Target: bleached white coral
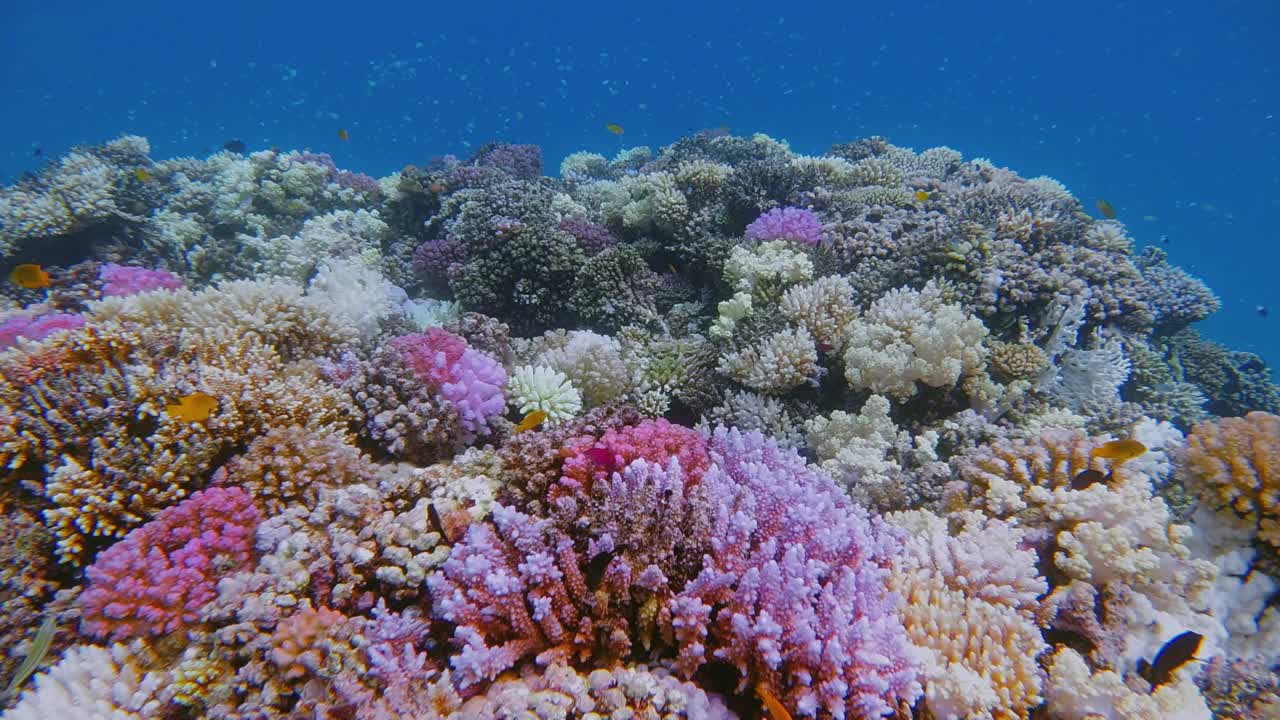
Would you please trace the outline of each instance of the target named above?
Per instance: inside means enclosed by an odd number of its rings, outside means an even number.
[[[107,218],[119,211],[113,195],[114,182],[120,171],[94,155],[79,151],[70,153],[48,172],[42,185],[19,184],[0,190],[0,258],[21,241],[37,237],[64,234],[83,224]]]
[[[729,299],[718,303],[718,315],[708,332],[714,337],[727,338],[732,336],[737,326],[738,322],[751,314],[753,309],[752,302],[752,296],[749,292],[739,291]]]
[[[402,307],[404,312],[419,330],[424,330],[431,327],[441,327],[462,314],[461,305],[457,302],[433,298],[419,298],[406,300]]]
[[[1062,646],[1052,658],[1049,665],[1049,676],[1045,691],[1049,713],[1060,720],[1208,720],[1213,716],[1192,679],[1196,663],[1189,663],[1178,670],[1174,681],[1159,687],[1149,694],[1136,691],[1128,687],[1120,675],[1110,670],[1091,671],[1084,658],[1075,650]]]
[[[376,339],[383,321],[402,314],[408,298],[406,292],[386,279],[375,269],[347,260],[331,260],[321,265],[315,277],[311,280],[307,293],[308,297],[327,306],[332,312],[346,319],[356,331],[362,341],[369,342]]]
[[[156,694],[169,682],[167,673],[149,672],[137,654],[128,647],[117,644],[108,649],[97,646],[75,646],[66,651],[57,664],[34,678],[34,688],[25,692],[17,705],[2,716],[6,720],[137,720],[161,717],[163,707]]]
[[[848,324],[845,342],[845,376],[853,387],[905,399],[917,392],[916,382],[932,387],[952,387],[962,376],[983,369],[986,353],[983,342],[989,332],[982,322],[959,305],[945,302],[939,287],[932,281],[919,291],[903,288],[891,291],[872,304],[865,315]]]
[[[595,153],[581,151],[568,154],[560,164],[560,174],[563,179],[572,183],[580,183],[595,179],[603,179],[609,177],[609,160],[602,155]]]
[[[736,291],[751,293],[762,286],[785,286],[808,280],[813,276],[813,265],[808,256],[794,243],[782,239],[763,243],[755,247],[736,246],[732,249],[724,267],[724,278]]]
[[[1124,353],[1122,340],[1113,336],[1102,341],[1096,348],[1087,350],[1071,349],[1063,353],[1054,380],[1048,384],[1047,389],[1073,409],[1080,409],[1092,405],[1103,405],[1115,403],[1119,398],[1119,388],[1127,381],[1131,366]]]
[[[682,226],[688,217],[688,204],[671,173],[657,172],[640,175],[627,175],[618,182],[591,182],[583,186],[577,199],[588,207],[598,207],[606,223],[619,224],[627,228],[642,232],[654,229],[673,230]]]
[[[784,392],[804,383],[816,383],[822,370],[817,362],[817,350],[812,336],[803,327],[795,330],[782,330],[766,338],[757,345],[722,357],[719,366],[721,372],[751,388],[765,392]]]
[[[783,296],[780,307],[785,317],[808,330],[827,351],[840,351],[843,347],[845,326],[858,314],[854,301],[854,288],[844,276],[835,275],[821,278],[810,283],[789,288]]]
[[[581,330],[568,332],[566,343],[543,352],[537,359],[537,364],[546,366],[563,374],[580,393],[584,407],[590,408],[616,400],[630,389],[632,382],[632,374],[623,359],[621,344],[614,338],[589,331]]]
[[[508,381],[509,401],[522,413],[542,411],[547,413],[547,422],[552,423],[568,420],[576,415],[582,408],[581,395],[564,374],[545,366],[533,366],[526,365],[515,368]]]
[[[376,210],[372,212],[363,209],[356,211],[338,210],[307,220],[296,235],[266,239],[251,238],[248,243],[260,253],[259,269],[266,274],[286,277],[299,281],[305,280],[318,265],[329,259],[342,259],[370,268],[377,268],[382,261],[381,246],[389,231],[389,226],[380,219]]]

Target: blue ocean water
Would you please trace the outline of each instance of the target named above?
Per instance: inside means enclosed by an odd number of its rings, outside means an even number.
[[[564,154],[582,149],[611,154],[622,146],[667,144],[688,131],[727,125],[736,133],[765,132],[808,154],[860,136],[877,135],[916,149],[945,144],[1031,176],[1055,176],[1088,204],[1106,197],[1140,244],[1162,244],[1177,263],[1202,277],[1224,298],[1223,310],[1201,326],[1212,338],[1280,362],[1280,315],[1262,317],[1259,306],[1280,314],[1280,236],[1280,4],[1270,1],[1076,2],[759,3],[623,2],[563,3],[143,2],[96,3],[48,0],[7,2],[0,37],[6,52],[0,76],[0,177],[9,180],[76,145],[134,132],[150,138],[154,157],[207,154],[236,137],[253,149],[275,146],[330,152],[341,167],[377,175],[448,152],[463,155],[491,139],[540,144],[552,175]],[[606,122],[626,128],[620,138],[604,130]]]

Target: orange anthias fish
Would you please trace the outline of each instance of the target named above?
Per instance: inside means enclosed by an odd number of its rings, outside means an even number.
[[[1146,453],[1148,449],[1141,443],[1133,439],[1112,440],[1092,450],[1090,454],[1092,458],[1101,458],[1113,461],[1114,465],[1118,465],[1138,457]]]
[[[543,423],[548,418],[548,412],[541,410],[534,410],[526,415],[516,426],[514,431],[518,433],[534,429]]]
[[[13,268],[9,275],[9,281],[25,289],[36,289],[50,287],[50,276],[39,264],[21,264]]]
[[[178,403],[166,405],[165,412],[175,419],[186,422],[202,422],[208,419],[217,408],[219,404],[216,398],[202,392],[195,392],[179,399]]]
[[[1102,198],[1098,198],[1096,202],[1098,209],[1103,216],[1108,219],[1114,219],[1116,215],[1114,208],[1108,201]]]
[[[778,699],[773,693],[767,683],[761,682],[756,688],[756,692],[769,716],[771,720],[793,720],[792,715]]]
[[[349,141],[349,135],[348,131],[344,128],[340,128],[338,131],[338,138],[342,141]]]
[[[616,123],[609,123],[605,125],[606,130],[616,135],[620,135],[624,133],[624,128],[620,125]]]

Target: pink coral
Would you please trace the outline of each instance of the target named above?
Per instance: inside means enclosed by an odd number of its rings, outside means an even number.
[[[696,430],[673,424],[663,419],[641,421],[638,425],[607,430],[598,440],[591,437],[580,438],[569,443],[563,451],[565,458],[560,483],[552,491],[552,497],[568,492],[577,492],[621,469],[637,459],[642,458],[665,466],[670,458],[676,457],[690,482],[697,483],[709,464],[705,439]]]
[[[776,240],[785,240],[811,246],[820,244],[824,236],[823,224],[815,213],[807,209],[792,207],[785,207],[772,210],[760,216],[746,228],[745,237],[749,240],[761,242]]]
[[[99,280],[103,284],[102,291],[103,297],[127,296],[161,289],[170,290],[182,288],[184,284],[181,279],[164,269],[153,269],[131,266],[124,266],[108,262],[99,269]]]
[[[86,322],[82,314],[54,313],[34,318],[16,316],[0,323],[0,350],[10,347],[16,344],[18,338],[25,338],[32,341],[38,341],[59,330],[82,328]]]
[[[155,519],[129,533],[123,540],[103,551],[87,571],[88,586],[81,597],[83,631],[95,637],[117,640],[141,636],[168,634],[198,621],[201,608],[215,597],[218,578],[251,565],[254,531],[262,518],[244,489],[216,487],[194,493],[190,498],[159,513]]]
[[[488,421],[505,410],[506,403],[503,391],[506,381],[506,372],[496,360],[470,347],[463,338],[438,328],[432,328],[425,333],[401,336],[392,341],[392,347],[400,352],[406,363],[420,379],[429,384],[438,395],[455,406],[466,441],[489,430]]]

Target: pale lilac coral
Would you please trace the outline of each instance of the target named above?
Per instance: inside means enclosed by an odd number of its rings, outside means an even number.
[[[766,212],[746,227],[745,237],[749,240],[761,242],[776,240],[786,240],[806,245],[819,245],[824,237],[823,225],[817,214],[810,210],[793,207],[783,207]]]
[[[811,470],[799,455],[758,434],[718,428],[710,439],[711,468],[702,479],[712,490],[716,529],[706,566],[672,603],[672,625],[680,649],[676,665],[689,675],[714,658],[738,669],[741,690],[767,682],[787,707],[800,716],[879,717],[894,711],[899,700],[912,701],[921,694],[915,662],[897,606],[901,600],[887,588],[888,564],[901,549],[901,534],[849,501],[829,479]]]
[[[54,313],[33,318],[22,316],[13,317],[0,323],[0,350],[11,347],[17,343],[18,338],[25,338],[32,341],[41,340],[59,330],[77,329],[84,326],[86,320],[82,315],[67,313]]]
[[[467,439],[488,431],[489,421],[504,412],[506,402],[503,391],[507,379],[505,370],[496,360],[468,346],[465,340],[458,336],[438,328],[432,328],[425,333],[402,336],[392,341],[392,346],[401,352],[408,366],[442,398],[452,403],[458,414],[460,424]]]
[[[182,288],[184,284],[181,279],[164,269],[154,269],[132,266],[124,266],[113,263],[107,263],[100,268],[99,279],[102,284],[102,293],[104,297],[126,296],[158,290],[173,290]]]
[[[261,518],[249,495],[242,489],[217,487],[197,492],[178,505],[161,511],[155,519],[129,533],[123,540],[103,551],[87,571],[88,587],[81,596],[82,630],[89,635],[115,640],[172,633],[197,622],[202,608],[216,597],[216,581],[228,573],[248,568],[252,557],[254,533]]]

